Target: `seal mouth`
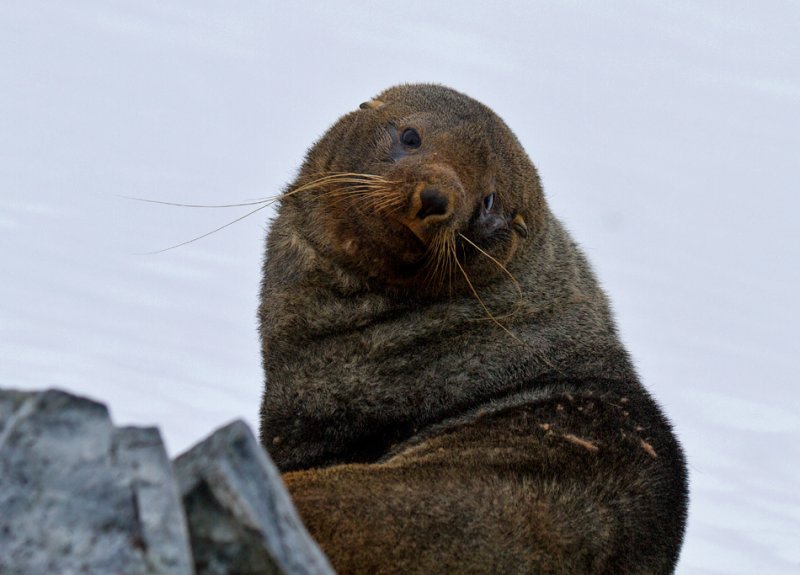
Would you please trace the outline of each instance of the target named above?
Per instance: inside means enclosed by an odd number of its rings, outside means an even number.
[[[410,221],[401,221],[401,224],[412,233],[417,240],[425,247],[429,246],[436,235],[448,230],[444,226],[446,219],[443,219],[443,221],[433,222],[415,219]]]

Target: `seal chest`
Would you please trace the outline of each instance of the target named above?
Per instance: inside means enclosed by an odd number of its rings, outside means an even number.
[[[670,573],[674,567],[682,540],[687,500],[684,458],[666,418],[642,386],[617,333],[607,300],[583,255],[547,206],[536,170],[511,130],[489,108],[454,90],[434,85],[403,85],[389,89],[338,120],[309,151],[297,178],[285,191],[267,239],[259,316],[265,378],[260,439],[280,467],[304,521],[340,572],[441,572]]]

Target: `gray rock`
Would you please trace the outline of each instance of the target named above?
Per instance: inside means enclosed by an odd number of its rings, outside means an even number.
[[[114,429],[104,405],[58,391],[31,393],[0,390],[0,572],[4,575],[57,573],[62,574],[191,575],[193,571],[185,523],[172,470],[157,429]]]
[[[265,575],[275,573],[286,575],[314,574],[331,575],[333,571],[323,553],[307,533],[282,482],[279,473],[245,423],[237,421],[219,430],[176,460],[175,466],[187,516],[197,575],[220,575],[230,573],[245,575]]]
[[[149,565],[152,573],[193,573],[193,564],[188,539],[188,532],[177,482],[159,432],[154,428],[143,428],[125,427],[115,431],[113,449],[116,461],[121,469],[127,469],[126,473],[131,482],[138,512],[137,517],[142,539],[146,546]]]
[[[5,575],[73,574],[174,575],[201,575],[334,574],[326,558],[305,530],[274,465],[244,423],[238,421],[222,429],[178,459],[176,465],[180,489],[158,431],[152,428],[114,428],[104,405],[59,391],[32,393],[0,390],[0,574]]]

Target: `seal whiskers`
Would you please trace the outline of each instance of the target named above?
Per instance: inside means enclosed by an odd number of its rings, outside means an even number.
[[[496,317],[499,319],[506,319],[515,316],[523,304],[524,296],[521,285],[511,272],[500,262],[468,238],[463,234],[459,232],[458,236],[469,244],[498,267],[499,267],[504,274],[507,275],[515,287],[518,293],[518,298],[514,308],[511,312],[503,316]]]
[[[427,283],[430,289],[434,293],[441,293],[446,282],[448,286],[448,294],[452,292],[452,271],[450,259],[450,250],[449,245],[454,241],[452,232],[446,231],[436,234],[432,239],[427,251],[428,271],[426,278]]]
[[[121,197],[136,201],[176,207],[199,208],[222,208],[245,207],[257,205],[258,207],[210,231],[182,242],[155,251],[145,252],[139,255],[153,255],[163,253],[189,244],[207,237],[225,229],[288,197],[307,191],[321,188],[326,185],[337,184],[355,184],[349,188],[353,194],[379,194],[387,191],[386,186],[395,183],[376,175],[359,173],[333,172],[324,175],[298,187],[279,194],[251,201],[229,204],[194,204],[174,202],[127,196]],[[326,193],[330,194],[341,193],[342,190],[331,189]]]
[[[403,202],[402,196],[394,191],[392,186],[399,183],[374,174],[360,173],[328,173],[307,184],[308,189],[320,189],[321,191],[316,198],[331,197],[341,201],[359,200],[360,204],[354,204],[360,209],[373,209],[377,212],[391,211],[399,207]],[[323,189],[330,186],[330,189]]]
[[[451,246],[451,252],[453,260],[463,276],[471,292],[486,314],[486,319],[488,319],[499,327],[517,342],[525,346],[525,343],[505,326],[493,315],[484,302],[471,282],[467,273],[462,265],[458,260],[454,243]]]

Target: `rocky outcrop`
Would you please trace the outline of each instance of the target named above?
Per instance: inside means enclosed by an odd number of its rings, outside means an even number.
[[[302,573],[321,575],[333,573],[325,557],[306,531],[284,487],[277,470],[244,422],[237,421],[223,428],[176,460],[175,466],[187,516],[189,520],[195,564],[199,573],[218,575],[233,573],[244,575],[259,575],[273,573]]]
[[[0,390],[0,573],[5,575],[72,574],[178,575],[233,574],[333,574],[325,557],[305,530],[280,479],[278,472],[245,424],[237,421],[215,433],[171,464],[157,428],[114,427],[105,405],[55,390],[33,393]]]

